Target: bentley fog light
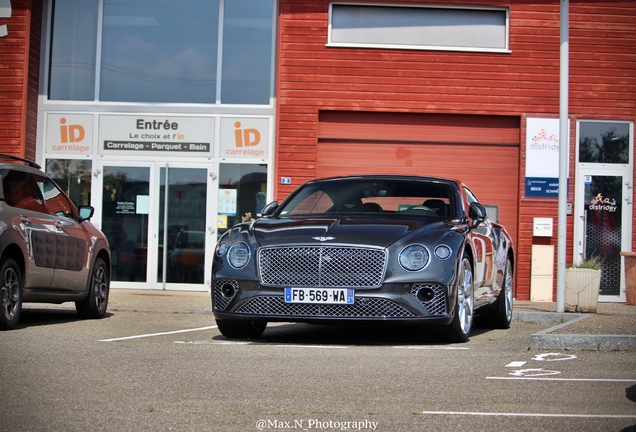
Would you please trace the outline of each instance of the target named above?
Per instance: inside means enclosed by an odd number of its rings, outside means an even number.
[[[218,245],[217,250],[217,254],[218,256],[222,256],[227,252],[228,248],[228,246],[226,242],[222,242]]]
[[[440,259],[443,260],[448,259],[451,255],[451,248],[445,245],[439,245],[441,246],[437,246],[434,252],[435,256]]]
[[[235,244],[229,248],[228,257],[229,263],[235,268],[241,268],[245,266],[249,262],[250,256],[250,251],[246,243],[240,242]]]
[[[407,270],[412,271],[418,271],[425,267],[429,260],[429,254],[427,250],[423,246],[419,245],[412,245],[405,248],[400,252],[399,257],[399,261],[402,267]]]

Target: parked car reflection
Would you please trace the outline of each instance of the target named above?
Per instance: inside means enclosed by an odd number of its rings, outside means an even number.
[[[173,248],[169,252],[169,261],[168,282],[179,283],[203,283],[203,277],[205,246],[205,231],[196,231],[180,230],[176,237]]]

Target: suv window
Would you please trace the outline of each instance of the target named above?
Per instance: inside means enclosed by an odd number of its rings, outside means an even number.
[[[22,209],[46,213],[47,211],[41,191],[30,173],[16,170],[8,170],[3,173],[3,190],[5,202],[10,206]]]
[[[38,186],[42,193],[46,204],[47,213],[58,216],[61,216],[70,218],[74,217],[74,213],[72,205],[61,190],[57,186],[54,182],[47,178],[39,175],[34,175]]]

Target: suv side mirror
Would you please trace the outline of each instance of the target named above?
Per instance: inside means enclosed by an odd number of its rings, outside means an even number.
[[[481,223],[485,221],[487,214],[486,208],[481,204],[477,202],[471,202],[469,210],[469,216],[472,218],[471,229],[477,228]]]
[[[94,208],[91,206],[83,205],[78,207],[79,215],[79,219],[78,217],[79,222],[81,222],[85,220],[88,220],[93,216],[94,212]]]
[[[261,217],[266,217],[272,215],[276,209],[277,209],[279,204],[278,201],[273,201],[266,205],[263,209],[261,213]]]

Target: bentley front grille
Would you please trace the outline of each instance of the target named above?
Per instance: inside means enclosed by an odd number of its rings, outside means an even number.
[[[373,288],[380,287],[383,281],[386,267],[387,252],[383,249],[356,247],[320,246],[298,246],[296,247],[286,247],[264,248],[259,251],[258,260],[261,284],[268,286],[320,287]]]
[[[355,303],[351,305],[329,305],[285,303],[282,296],[259,296],[248,300],[234,312],[238,313],[306,317],[364,318],[391,318],[414,317],[412,313],[390,300],[382,298],[356,298]]]

